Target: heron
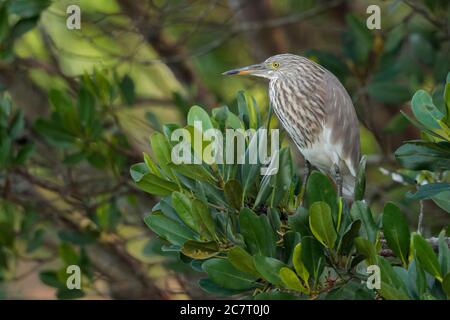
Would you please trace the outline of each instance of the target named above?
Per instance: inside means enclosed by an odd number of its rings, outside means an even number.
[[[360,158],[359,122],[350,96],[338,78],[322,66],[305,57],[287,53],[270,57],[263,62],[227,71],[222,74],[227,75],[249,75],[269,79],[269,96],[272,107],[277,117],[305,159],[304,177],[302,183],[302,191],[306,187],[306,183],[311,171],[311,166],[332,177],[336,184],[338,196],[349,200],[353,199],[357,170]]]

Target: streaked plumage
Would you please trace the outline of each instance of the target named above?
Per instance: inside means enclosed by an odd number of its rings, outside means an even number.
[[[270,101],[278,118],[307,161],[323,172],[336,177],[336,170],[342,178],[342,188],[343,196],[347,198],[353,198],[356,172],[360,156],[359,123],[350,97],[340,81],[329,71],[307,58],[291,54],[281,54],[269,58],[261,64],[234,70],[224,74],[244,73],[267,78],[270,80],[269,87]]]

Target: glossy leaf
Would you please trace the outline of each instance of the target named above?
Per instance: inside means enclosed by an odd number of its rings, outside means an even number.
[[[247,273],[240,271],[233,266],[228,260],[223,259],[213,258],[203,263],[202,267],[212,281],[223,288],[239,290],[250,289],[255,287],[255,281],[257,277]]]
[[[207,206],[200,200],[194,199],[192,202],[192,214],[196,225],[199,226],[200,234],[206,237],[206,239],[211,240],[217,237],[215,230],[215,224]]]
[[[323,271],[325,264],[325,257],[323,249],[320,243],[313,238],[308,236],[303,238],[301,242],[301,260],[306,268],[309,274],[317,281],[321,275]]]
[[[241,184],[236,180],[230,180],[225,183],[224,189],[225,197],[228,203],[234,208],[238,210],[240,210],[243,204],[243,192]]]
[[[242,248],[238,246],[234,247],[228,251],[228,259],[233,266],[239,270],[256,276],[260,278],[260,276],[254,265],[254,261],[251,255],[248,253]]]
[[[367,205],[365,201],[357,201],[353,203],[350,213],[353,220],[361,220],[364,229],[368,239],[373,243],[375,242],[377,236],[378,228],[374,220],[370,209]]]
[[[263,278],[273,284],[281,286],[284,285],[280,277],[280,269],[287,266],[282,262],[274,258],[267,257],[259,255],[253,256],[255,267],[259,274],[261,274]]]
[[[166,217],[160,212],[155,212],[145,217],[144,220],[148,227],[161,237],[169,241],[170,243],[182,246],[186,241],[195,239],[194,233],[188,228],[175,221],[170,219]]]
[[[169,168],[169,163],[171,163],[171,158],[170,145],[166,138],[163,134],[158,132],[155,132],[151,135],[150,140],[153,154],[158,164],[165,173],[169,178],[174,179],[174,176],[170,167]]]
[[[199,259],[201,260],[210,258],[220,253],[219,248],[216,242],[212,241],[206,242],[200,242],[191,240],[187,240],[183,245],[181,249],[182,253],[187,256],[194,259]]]
[[[243,236],[250,253],[254,255],[258,254],[269,257],[273,257],[275,254],[275,242],[272,235],[272,230],[266,215],[257,216],[254,212],[247,208],[241,210],[239,215],[240,231]]]
[[[310,175],[308,179],[306,190],[306,198],[309,205],[310,205],[316,202],[322,201],[328,204],[331,210],[334,222],[337,223],[337,215],[338,211],[337,204],[337,198],[335,189],[329,178],[325,175],[317,171],[313,171]]]
[[[165,196],[170,194],[174,191],[176,191],[179,189],[178,185],[174,183],[159,177],[149,172],[134,180],[135,182],[140,189],[148,193],[159,196]],[[134,174],[136,178],[136,174],[134,173]]]
[[[196,164],[177,164],[169,163],[168,167],[181,174],[185,176],[194,180],[204,181],[213,184],[218,180],[202,165]]]
[[[441,282],[442,280],[442,276],[441,271],[438,260],[430,244],[418,234],[414,233],[412,237],[413,243],[413,247],[416,257],[420,264],[424,269],[426,271],[432,275]]]
[[[323,202],[314,202],[310,207],[309,222],[311,230],[316,239],[320,241],[324,246],[330,249],[333,248],[337,238],[337,233],[336,233],[331,214],[331,210],[327,203]]]
[[[403,215],[400,211],[399,208],[389,201],[384,207],[383,216],[382,220],[383,226],[384,237],[386,238],[388,245],[401,260],[404,266],[406,267],[408,263],[408,258],[410,243],[410,234],[408,226],[406,221]]]
[[[307,286],[308,285],[309,277],[309,273],[303,263],[302,258],[301,251],[302,253],[302,245],[300,242],[299,245],[298,243],[294,249],[294,251],[292,261],[296,272],[304,282]]]
[[[427,92],[423,90],[418,90],[414,95],[411,102],[411,107],[414,114],[417,120],[421,123],[427,128],[431,130],[436,129],[440,129],[441,127],[438,122],[440,120],[445,116],[437,109],[433,103],[431,96]]]
[[[285,286],[289,289],[301,292],[305,294],[308,294],[308,290],[302,285],[299,279],[295,273],[290,269],[286,267],[284,267],[280,269],[279,275],[284,285]]]
[[[420,141],[406,143],[396,150],[395,155],[401,166],[409,169],[416,170],[444,171],[450,169],[450,143],[446,142],[439,142],[439,143]]]
[[[200,121],[202,124],[202,128],[203,132],[209,129],[213,128],[213,126],[210,118],[207,112],[202,108],[198,106],[192,106],[189,111],[187,118],[187,124],[194,127],[195,121]]]
[[[407,193],[407,197],[416,200],[428,199],[438,195],[444,192],[450,192],[450,183],[431,183],[429,184],[421,185],[417,191],[418,192],[412,193]]]
[[[196,231],[199,231],[199,227],[195,222],[192,213],[191,201],[189,197],[184,194],[180,192],[175,192],[173,193],[172,194],[172,204],[178,215],[183,222],[192,229]]]
[[[377,253],[374,245],[369,241],[368,240],[361,237],[357,237],[354,241],[357,251],[365,257],[371,265],[377,263]]]
[[[339,246],[339,250],[342,254],[346,255],[350,253],[352,248],[353,247],[355,238],[358,237],[361,226],[362,225],[361,220],[355,220],[349,225],[344,234],[341,241]]]

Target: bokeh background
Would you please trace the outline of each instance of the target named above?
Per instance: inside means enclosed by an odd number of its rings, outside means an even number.
[[[241,90],[266,113],[268,107],[267,84],[264,80],[221,76],[223,71],[240,66],[260,62],[274,54],[288,52],[303,55],[323,65],[335,74],[349,91],[360,119],[362,152],[368,156],[367,198],[375,214],[387,200],[394,200],[401,208],[411,226],[416,226],[420,202],[406,199],[405,192],[414,189],[406,171],[400,171],[392,153],[406,140],[417,139],[420,134],[399,112],[410,113],[409,103],[413,93],[422,88],[433,93],[436,105],[442,104],[443,85],[450,66],[450,6],[447,0],[336,1],[330,0],[102,0],[94,1],[0,0],[0,83],[3,129],[0,151],[0,298],[36,299],[71,298],[199,299],[212,296],[201,291],[195,283],[203,275],[184,263],[177,253],[164,251],[164,243],[145,226],[142,219],[155,203],[151,196],[138,190],[129,179],[129,166],[142,160],[142,151],[151,154],[148,139],[150,133],[168,123],[183,123],[190,106],[199,105],[208,110],[225,104],[236,111],[236,93]],[[424,201],[424,234],[429,235],[448,225],[450,216],[432,201]],[[64,290],[66,265],[79,264],[83,270],[82,291]],[[81,9],[81,30],[70,30],[66,27],[67,7],[76,3]],[[366,27],[367,7],[374,4],[381,8],[381,30],[370,30]],[[302,159],[293,147],[298,172],[302,171]],[[419,179],[427,179],[426,172]]]

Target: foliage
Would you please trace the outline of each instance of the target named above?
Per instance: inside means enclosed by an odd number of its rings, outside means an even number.
[[[411,101],[411,108],[415,118],[412,118],[403,113],[406,118],[420,130],[422,139],[408,142],[403,145],[396,151],[395,156],[403,167],[414,171],[408,174],[416,174],[416,183],[420,186],[415,193],[409,193],[408,196],[413,200],[431,199],[440,207],[444,210],[450,213],[450,185],[449,181],[450,163],[450,74],[449,72],[443,94],[442,104],[438,105],[435,104],[431,95],[427,92],[423,90],[416,92]]]
[[[439,239],[439,255],[420,234],[411,233],[399,208],[391,202],[387,203],[381,215],[374,216],[366,201],[358,199],[349,206],[336,196],[334,186],[328,177],[317,171],[313,172],[307,182],[304,205],[299,206],[303,199],[300,191],[301,181],[293,171],[289,148],[280,150],[280,172],[271,176],[259,176],[260,164],[214,164],[210,166],[203,163],[197,165],[173,164],[169,156],[174,149],[169,126],[163,126],[163,133],[157,132],[150,138],[154,157],[145,156],[145,162],[131,166],[131,176],[143,191],[164,197],[145,219],[148,226],[167,242],[168,248],[178,252],[184,261],[201,268],[208,275],[198,283],[207,292],[225,295],[242,295],[256,299],[278,294],[282,292],[296,298],[345,299],[446,299],[450,292],[447,285],[450,264],[449,249],[442,232]],[[226,107],[213,109],[210,117],[202,108],[192,107],[188,114],[187,129],[192,125],[191,119],[201,120],[204,128],[214,128],[223,132],[229,127],[226,120],[239,118],[237,126],[244,129],[258,129],[259,110],[253,105],[244,101],[240,102],[239,115],[232,114]],[[379,265],[381,272],[381,289],[374,291],[368,289],[365,282],[368,278],[367,265]],[[360,172],[357,184],[358,198],[363,198],[365,186],[365,174]],[[208,148],[208,142],[198,148],[192,147],[191,153],[198,157]],[[251,139],[246,140],[246,155],[250,152]]]
[[[217,294],[265,298],[378,298],[359,281],[367,279],[365,265],[386,259],[407,286],[410,299],[442,297],[440,288],[448,288],[445,247],[438,252],[439,274],[430,250],[406,227],[414,222],[419,208],[425,214],[423,236],[433,235],[449,222],[450,216],[441,213],[449,208],[448,139],[448,84],[442,85],[449,67],[448,1],[374,1],[382,10],[382,29],[371,31],[365,27],[367,1],[254,1],[250,9],[243,0],[232,1],[243,10],[224,2],[201,0],[151,2],[131,0],[81,0],[76,3],[82,9],[81,30],[69,30],[66,26],[68,2],[43,0],[0,0],[0,297],[27,299],[28,276],[39,274],[41,282],[53,288],[58,298],[98,297],[129,299],[211,298]],[[328,178],[314,171],[306,190],[301,190],[296,154],[283,147],[279,156],[284,166],[276,176],[261,177],[258,166],[170,165],[170,133],[186,123],[190,131],[195,120],[201,120],[206,128],[247,128],[276,127],[274,116],[269,121],[265,82],[219,76],[224,70],[258,62],[278,52],[294,52],[318,62],[337,76],[349,92],[361,121],[361,148],[367,156],[367,177],[365,159],[361,161],[354,206],[340,204]],[[67,265],[78,264],[82,272],[82,290],[66,291]],[[408,141],[398,158],[405,168],[397,169],[390,157],[402,142],[418,136],[407,117],[422,130],[421,141]],[[137,188],[128,177],[129,167],[141,158],[145,150],[143,162],[131,168]],[[151,137],[152,152],[144,142],[152,129],[161,132]],[[194,286],[204,268],[209,277],[198,281],[205,293]],[[418,88],[426,88],[415,96],[411,114],[408,100]],[[234,92],[244,87],[256,98],[246,101],[246,94]],[[146,224],[161,236],[161,240],[148,232]],[[393,175],[388,178],[379,174],[380,168]],[[433,252],[438,248],[438,240],[432,237]],[[394,276],[390,287],[401,288]],[[362,263],[360,250],[369,255]],[[225,102],[228,106],[206,111]],[[152,215],[141,219],[155,205]],[[396,296],[385,291],[384,299]],[[330,27],[322,29],[324,18]],[[407,109],[405,118],[398,110]],[[256,100],[262,109],[257,113]]]

